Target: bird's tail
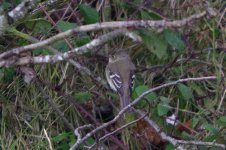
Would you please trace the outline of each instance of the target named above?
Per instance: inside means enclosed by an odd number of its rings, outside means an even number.
[[[120,103],[121,109],[122,109],[128,105],[129,105],[131,101],[130,94],[125,93],[121,96],[120,97]]]

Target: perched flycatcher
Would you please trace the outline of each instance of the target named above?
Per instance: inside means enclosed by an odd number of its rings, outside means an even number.
[[[122,51],[118,51],[115,55],[109,57],[109,61],[105,71],[107,80],[111,88],[119,94],[120,98],[120,103],[121,109],[128,105],[130,103],[130,99],[133,85],[133,80],[135,76],[134,73],[135,69],[135,65],[132,62],[129,56],[126,52]]]

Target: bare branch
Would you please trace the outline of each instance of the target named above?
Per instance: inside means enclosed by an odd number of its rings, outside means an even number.
[[[201,18],[207,15],[215,15],[213,9],[209,8],[205,11],[201,12],[201,13],[190,16],[181,20],[169,21],[163,20],[157,21],[149,20],[145,20],[125,21],[119,21],[107,22],[92,24],[82,26],[63,32],[51,37],[50,38],[40,42],[13,49],[0,54],[0,59],[13,55],[13,54],[16,55],[22,52],[28,51],[29,50],[38,48],[42,47],[62,38],[67,37],[74,34],[78,32],[83,32],[94,31],[102,29],[106,29],[125,28],[131,27],[138,28],[156,28],[154,29],[165,28],[175,27],[179,28],[191,23],[193,21]],[[75,53],[80,53],[81,49],[74,49]]]
[[[147,114],[148,113],[145,114],[139,118],[131,122],[126,124],[115,130],[109,133],[104,135],[104,136],[99,139],[99,142],[103,141],[110,136],[120,131],[125,128],[126,128],[131,125],[139,121],[144,118]],[[90,149],[95,148],[93,147],[97,144],[95,142],[93,145],[88,148]]]
[[[79,127],[74,130],[74,134],[77,136],[77,140],[76,143],[79,143],[81,139],[81,133],[80,135],[79,130],[87,128],[90,128],[94,126],[90,124],[86,125],[84,125]],[[70,148],[75,149],[77,148],[74,148],[74,145]],[[75,145],[76,145],[76,144],[75,143]]]
[[[19,58],[12,63],[12,59],[0,61],[0,67],[6,66],[7,67],[11,65],[17,65],[34,64],[53,63],[55,63],[61,61],[67,60],[71,58],[77,54],[77,53],[81,54],[86,52],[89,50],[101,45],[114,38],[120,35],[127,35],[133,39],[139,41],[141,41],[140,40],[139,36],[136,35],[128,32],[126,29],[119,29],[117,30],[116,30],[101,36],[100,37],[93,40],[89,43],[83,46],[64,53],[59,53],[55,55],[51,55],[32,57],[27,57]],[[86,73],[90,75],[91,73],[83,68],[86,72]],[[79,68],[81,68],[82,67],[78,64],[74,64]]]
[[[46,137],[49,144],[49,149],[52,150],[53,150],[52,144],[50,139],[46,130],[44,128],[44,133]]]
[[[180,79],[176,81],[171,82],[155,87],[143,93],[135,99],[135,100],[125,107],[116,115],[114,119],[110,121],[99,126],[85,135],[80,141],[81,142],[76,142],[76,144],[69,150],[75,150],[79,145],[85,141],[90,137],[100,130],[114,123],[129,109],[140,101],[142,100],[142,98],[150,93],[161,89],[167,87],[175,85],[179,83],[191,81],[195,81],[210,80],[214,80],[217,78],[214,76],[208,76],[208,77],[190,78]]]
[[[179,144],[196,145],[211,146],[220,147],[224,149],[226,148],[226,145],[222,144],[218,144],[213,142],[208,142],[196,141],[192,141],[178,140],[173,138],[169,136],[165,133],[162,130],[156,123],[149,118],[148,117],[144,117],[144,120],[152,127],[157,131],[155,132],[158,132],[163,140],[166,140],[172,144],[179,150],[185,149],[180,145]],[[145,114],[141,111],[136,109],[135,112],[141,116],[142,116]]]
[[[30,11],[38,4],[40,0],[24,0],[24,1],[11,11],[8,14],[8,15],[13,21],[14,22],[18,21],[20,19],[24,18],[26,14]]]
[[[106,88],[108,87],[106,81],[104,80],[99,76],[94,75],[87,67],[83,66],[79,63],[73,59],[70,59],[68,60],[80,73],[85,74],[91,77],[93,80],[98,82]],[[21,32],[15,29],[14,29],[13,33],[18,36],[22,37],[31,42],[34,42],[32,43],[38,42],[38,39],[35,38],[27,34]],[[49,49],[51,51],[55,54],[63,54],[60,52],[56,49],[50,46],[45,46],[45,48]],[[0,66],[2,66],[1,63]],[[2,61],[5,62],[7,61]]]

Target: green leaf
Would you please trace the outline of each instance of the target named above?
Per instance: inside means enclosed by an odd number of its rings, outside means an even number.
[[[183,50],[185,48],[185,44],[184,43],[181,39],[181,38],[177,32],[176,34],[176,32],[169,29],[165,29],[164,32],[164,36],[167,42],[174,48],[178,50]]]
[[[181,94],[185,100],[188,100],[193,98],[193,94],[190,88],[183,84],[180,84],[177,86]]]
[[[166,59],[168,55],[167,54],[167,44],[165,40],[164,39],[161,35],[150,32],[145,30],[141,30],[141,35],[143,39],[144,43],[148,50],[155,54],[159,59]]]
[[[57,41],[53,44],[54,48],[58,49],[60,52],[67,52],[69,49],[69,47],[67,43],[63,40],[58,40],[60,41]]]
[[[147,12],[145,11],[141,11],[141,19],[146,20],[152,19],[151,18]]]
[[[148,90],[150,89],[146,86],[144,85],[142,85],[137,87],[136,86],[135,91],[137,95],[138,96],[147,91]],[[156,99],[157,98],[156,93],[153,92],[149,94],[144,97],[149,101],[152,101]]]
[[[76,27],[76,23],[72,23],[65,21],[59,20],[61,21],[58,21],[56,25],[57,25],[58,28],[62,31],[66,31],[70,29],[72,29]]]
[[[43,48],[39,48],[32,51],[32,52],[35,56],[40,55],[49,55],[53,53],[47,49]]]
[[[160,98],[161,102],[157,105],[157,111],[159,116],[162,116],[167,114],[170,109],[169,106],[169,102],[170,102],[168,98],[166,97],[161,96]]]
[[[144,85],[139,85],[141,86],[137,86],[134,90],[132,96],[134,99],[136,98],[146,91],[150,89],[148,87]],[[150,102],[156,99],[157,97],[155,93],[153,93],[155,92],[151,93],[144,97],[145,98]],[[146,106],[147,104],[145,100],[143,99],[137,104],[138,106],[138,107],[142,108]]]
[[[175,147],[171,144],[167,144],[165,148],[165,150],[175,150]]]
[[[207,122],[206,121],[203,125],[203,128],[208,131],[212,133],[217,133],[218,131],[218,129],[214,128],[212,125]]]
[[[144,20],[151,20],[149,19],[155,20],[159,20],[163,18],[154,12],[151,12],[141,11],[141,19]]]
[[[167,114],[169,110],[169,108],[168,106],[167,108],[168,104],[160,103],[157,105],[157,111],[159,116],[162,116]]]
[[[51,23],[47,22],[49,21],[43,20],[38,20],[36,23],[34,28],[33,29],[33,33],[36,34],[42,34],[47,35],[47,34],[51,28],[52,27]]]
[[[95,11],[97,10],[93,8],[88,5],[81,4],[80,6],[79,4],[79,9],[81,14],[84,18],[86,23],[89,24],[95,23],[100,21],[99,15],[97,11]]]
[[[162,96],[160,97],[161,103],[167,104],[171,101],[166,97]]]
[[[75,43],[77,47],[79,47],[84,45],[90,42],[91,40],[89,36],[85,35],[86,36],[83,36],[76,38]]]
[[[75,99],[82,102],[86,102],[86,101],[90,100],[91,96],[91,94],[87,92],[78,92],[80,93],[75,93],[74,96]]]

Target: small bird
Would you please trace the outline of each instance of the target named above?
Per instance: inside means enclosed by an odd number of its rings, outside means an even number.
[[[133,85],[133,81],[135,77],[134,73],[136,68],[129,56],[125,51],[119,51],[114,55],[110,56],[109,59],[108,65],[106,67],[105,72],[108,83],[113,90],[119,94],[120,98],[120,103],[121,109],[128,105],[129,104],[131,100],[131,96]]]

